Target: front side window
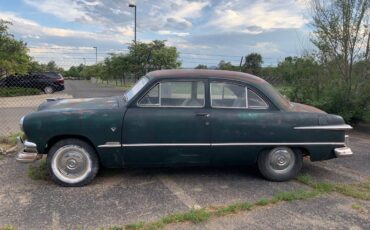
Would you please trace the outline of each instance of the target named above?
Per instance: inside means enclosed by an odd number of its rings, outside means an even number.
[[[204,83],[201,81],[167,81],[159,83],[155,86],[137,103],[141,106],[150,106],[173,107],[203,107],[205,103],[205,94]]]
[[[240,108],[261,109],[267,109],[268,105],[258,94],[244,86],[238,85],[238,84],[218,82],[211,83],[211,88],[210,92],[211,96],[211,106],[215,108]]]

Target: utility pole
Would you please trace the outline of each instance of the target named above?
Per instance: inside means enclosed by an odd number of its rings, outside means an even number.
[[[135,4],[129,4],[130,9],[131,8],[134,8],[134,42],[136,45],[136,34],[138,33],[136,33],[137,15],[136,17],[137,13],[137,8]]]
[[[97,51],[97,47],[96,46],[92,47],[95,49],[95,62],[96,60],[95,64],[99,63],[98,62]]]
[[[240,62],[240,71],[242,71],[242,64],[244,56],[242,56]]]

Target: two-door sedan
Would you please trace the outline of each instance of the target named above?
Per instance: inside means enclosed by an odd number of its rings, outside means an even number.
[[[109,168],[186,165],[238,165],[257,164],[262,176],[273,181],[286,181],[296,176],[302,165],[303,156],[309,156],[311,161],[327,160],[332,158],[353,155],[352,151],[346,144],[346,130],[351,129],[340,116],[328,114],[314,107],[290,102],[282,96],[268,83],[262,79],[246,73],[214,70],[163,70],[151,72],[141,78],[130,90],[120,97],[100,98],[50,100],[40,105],[37,112],[30,113],[21,119],[20,126],[26,136],[18,139],[19,151],[16,158],[19,162],[32,162],[41,158],[43,154],[47,154],[47,167],[53,181],[62,186],[82,186],[91,182],[96,175],[100,166]]]

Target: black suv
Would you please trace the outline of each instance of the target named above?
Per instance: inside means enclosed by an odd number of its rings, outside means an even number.
[[[27,75],[23,76],[10,76],[0,79],[0,87],[14,87],[31,88],[35,88],[40,90],[46,93],[46,94],[50,94],[56,91],[61,91],[65,89],[64,84],[64,79],[62,75],[58,73],[54,72],[44,72],[40,73],[31,73]]]

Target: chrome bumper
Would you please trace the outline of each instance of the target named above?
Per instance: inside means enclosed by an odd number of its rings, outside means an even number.
[[[17,137],[17,142],[18,152],[16,156],[16,160],[19,162],[24,163],[30,163],[38,160],[42,158],[42,154],[40,154],[37,152],[37,148],[36,144],[28,141],[26,140],[24,141],[20,138],[22,137]]]
[[[335,148],[334,150],[336,157],[345,157],[352,156],[353,154],[352,150],[348,147],[342,147],[340,148]]]

